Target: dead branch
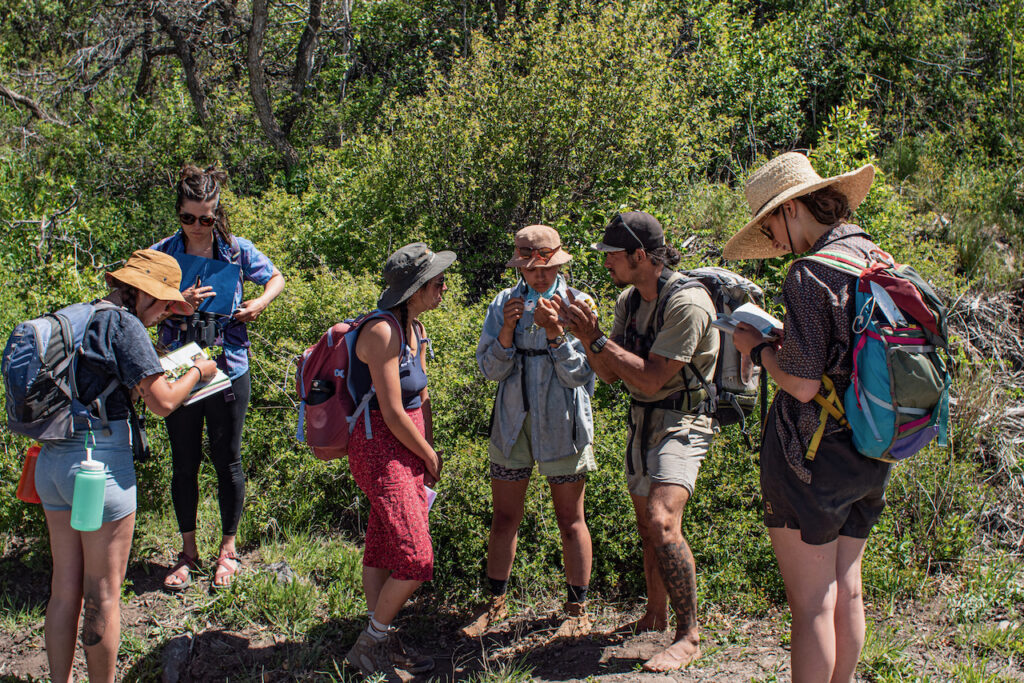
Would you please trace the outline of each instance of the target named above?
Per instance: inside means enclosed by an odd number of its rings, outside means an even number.
[[[20,94],[0,84],[0,98],[12,103],[16,107],[21,104],[31,112],[33,116],[43,121],[67,127],[69,125],[57,117],[46,112],[40,105],[30,98]]]

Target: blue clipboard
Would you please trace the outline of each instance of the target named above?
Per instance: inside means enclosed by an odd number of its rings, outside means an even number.
[[[232,263],[186,254],[178,254],[174,256],[182,270],[181,292],[199,282],[199,286],[212,286],[216,296],[204,299],[197,310],[229,316],[234,312],[234,297],[241,274],[241,267]]]

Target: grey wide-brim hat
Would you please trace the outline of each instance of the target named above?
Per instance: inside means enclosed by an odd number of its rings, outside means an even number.
[[[390,255],[386,262],[383,275],[387,285],[378,302],[378,308],[384,310],[397,306],[408,299],[428,281],[448,268],[456,259],[456,254],[451,251],[434,252],[425,243],[417,242],[402,247]]]
[[[760,223],[779,206],[788,201],[811,193],[824,187],[832,186],[846,197],[851,211],[857,208],[869,193],[876,169],[869,163],[853,171],[824,179],[814,170],[806,156],[796,152],[788,152],[780,155],[765,164],[754,172],[746,182],[745,193],[752,219],[727,242],[723,252],[724,258],[729,260],[770,258],[786,254],[786,250],[776,249],[772,241],[760,231]]]

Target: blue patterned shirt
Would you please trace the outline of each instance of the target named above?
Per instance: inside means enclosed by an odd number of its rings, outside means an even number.
[[[235,289],[232,310],[238,310],[243,300],[243,281],[249,281],[264,287],[276,271],[274,264],[247,239],[232,235],[233,245],[222,241],[215,230],[215,259],[239,265],[241,269],[241,276]],[[232,322],[227,327],[229,331],[226,339],[222,328],[215,343],[223,348],[223,354],[217,362],[233,381],[249,369],[248,349],[249,343],[245,324]],[[182,345],[178,338],[181,322],[181,317],[171,317],[160,326],[160,341],[167,349],[174,349]],[[155,244],[151,248],[173,256],[187,253],[183,231],[179,231]]]

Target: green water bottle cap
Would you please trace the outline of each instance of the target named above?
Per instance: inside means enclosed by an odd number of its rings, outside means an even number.
[[[94,460],[86,460],[80,462],[80,469],[92,472],[98,472],[103,471],[104,467],[104,463]]]

